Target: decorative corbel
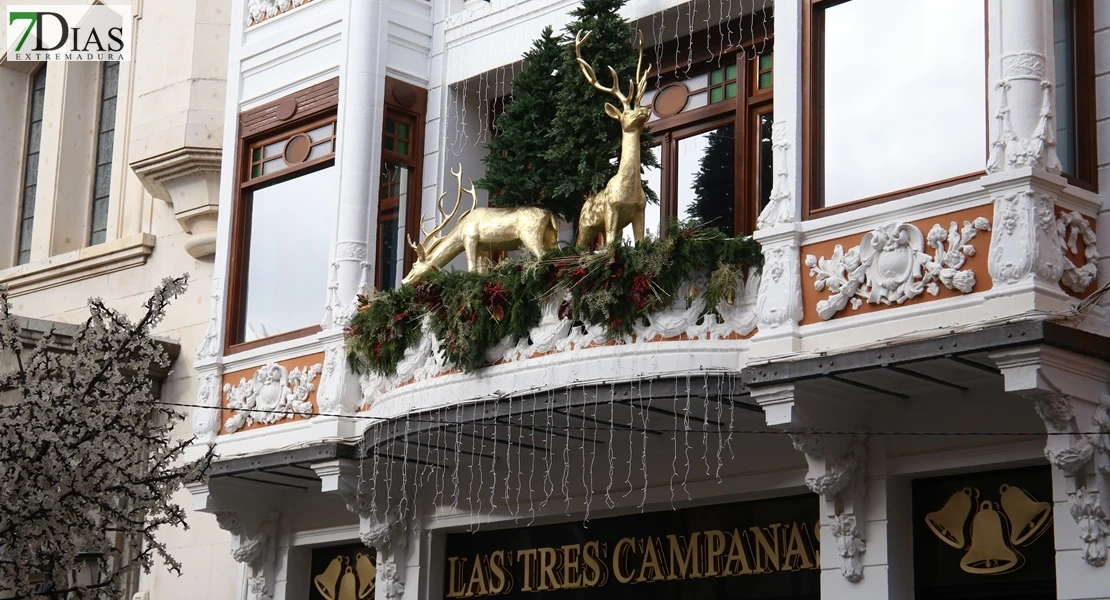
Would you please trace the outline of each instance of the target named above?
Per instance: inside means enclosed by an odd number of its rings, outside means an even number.
[[[172,205],[178,222],[186,232],[192,234],[184,246],[187,252],[196,259],[215,254],[222,152],[220,148],[182,147],[166,153],[134,162],[130,166],[150,194]]]
[[[866,434],[832,436],[807,432],[790,433],[794,447],[805,455],[809,468],[805,483],[809,489],[821,497],[830,523],[830,529],[836,541],[838,553],[842,560],[842,576],[853,584],[859,582],[863,576],[862,554],[867,550],[863,530],[865,521],[864,508],[865,480]]]
[[[276,556],[277,525],[280,515],[275,511],[269,511],[256,528],[248,529],[238,511],[216,510],[214,514],[220,527],[232,534],[231,553],[234,560],[244,564],[249,568],[248,589],[251,600],[273,600],[273,579],[276,568],[275,560]]]
[[[1076,417],[1077,399],[1060,393],[1044,392],[1033,397],[1035,409],[1044,422],[1048,435],[1045,455],[1054,468],[1064,475],[1066,486],[1065,490],[1070,500],[1070,513],[1077,526],[1080,538],[1084,544],[1082,554],[1084,561],[1091,566],[1100,567],[1107,562],[1107,547],[1110,540],[1110,394],[1103,394],[1089,420],[1090,426],[1082,427],[1080,423],[1087,420]]]

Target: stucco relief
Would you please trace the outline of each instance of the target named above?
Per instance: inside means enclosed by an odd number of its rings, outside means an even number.
[[[757,228],[766,229],[777,225],[794,222],[796,213],[796,206],[790,190],[788,159],[787,152],[789,148],[789,143],[787,139],[787,124],[783,121],[775,121],[772,125],[772,139],[773,161],[775,172],[775,177],[767,206],[762,210],[757,220]]]
[[[277,524],[280,514],[272,510],[265,515],[260,525],[253,529],[248,529],[244,524],[240,514],[234,511],[216,511],[215,515],[219,526],[231,534],[231,551],[233,559],[248,566],[247,586],[250,600],[273,600],[273,573],[276,569]]]
[[[197,351],[197,360],[202,361],[216,357],[219,353],[219,330],[221,299],[223,290],[222,279],[218,276],[213,275],[210,294],[210,317],[208,327]]]
[[[1055,200],[1051,195],[1031,190],[1021,190],[995,196],[993,200],[997,230],[992,238],[988,268],[996,285],[1017,283],[1032,275],[1052,284],[1058,283],[1072,292],[1081,293],[1090,287],[1097,279],[1097,262],[1099,257],[1096,235],[1088,220],[1074,210],[1057,215]],[[1079,241],[1083,242],[1081,264],[1076,264],[1067,254],[1080,255]]]
[[[646,323],[637,324],[630,344],[643,344],[662,338],[685,336],[690,340],[713,340],[748,335],[756,329],[757,319],[755,311],[761,277],[753,268],[744,279],[737,281],[735,293],[719,302],[715,313],[704,314],[704,300],[698,292],[705,282],[696,277],[682,287],[669,309],[650,315]],[[559,307],[563,301],[563,297],[554,297],[545,302],[540,322],[530,333],[528,337],[515,344],[505,342],[490,349],[485,358],[490,364],[520,361],[554,352],[567,352],[607,343],[607,332],[601,327],[574,327],[571,319],[559,316]],[[430,323],[425,319],[420,340],[407,350],[394,375],[364,374],[360,378],[364,408],[375,398],[409,381],[420,381],[453,371],[441,357],[439,342],[431,331]]]
[[[229,434],[256,423],[271,424],[283,419],[292,419],[296,416],[309,417],[313,414],[313,403],[307,398],[317,388],[314,382],[321,372],[322,364],[316,364],[304,369],[298,367],[290,370],[280,364],[272,363],[258,369],[250,380],[242,377],[237,385],[225,384],[223,390],[227,400],[226,408],[237,413],[225,422],[224,426]]]
[[[889,305],[903,303],[924,293],[936,296],[941,286],[964,293],[971,292],[976,282],[972,269],[961,269],[968,258],[977,252],[971,242],[979,232],[990,231],[991,227],[987,218],[979,217],[971,221],[964,221],[962,228],[952,221],[947,230],[936,223],[926,237],[915,225],[897,222],[883,225],[864,235],[859,245],[846,252],[838,243],[829,258],[807,255],[805,261],[815,279],[814,288],[818,291],[830,291],[830,297],[817,303],[817,313],[822,319],[829,320],[850,303],[855,310],[865,303]]]
[[[197,406],[194,410],[193,421],[194,434],[200,442],[211,442],[219,432],[220,427],[222,396],[220,392],[220,374],[218,370],[216,373],[207,374],[200,377],[197,401]]]
[[[797,265],[799,250],[795,244],[785,246],[765,247],[765,256],[764,275],[760,283],[757,311],[761,330],[766,330],[801,321],[803,314],[802,293]]]
[[[1018,168],[1032,167],[1041,168],[1053,173],[1059,173],[1062,169],[1056,150],[1054,119],[1054,86],[1047,78],[1046,59],[1043,54],[1032,52],[1019,52],[1002,56],[1002,80],[995,85],[998,90],[998,108],[995,114],[997,135],[992,144],[987,170],[992,173]],[[1036,123],[1019,123],[1017,128],[1013,123],[1010,107],[1011,102],[1025,104],[1039,101],[1040,108]],[[1017,133],[1030,125],[1031,137],[1023,138]],[[1029,98],[1033,85],[1039,86],[1039,98]],[[1022,82],[1020,93],[1015,93],[1014,87],[1017,82]]]
[[[255,25],[308,2],[312,0],[249,0],[248,9],[248,26]]]

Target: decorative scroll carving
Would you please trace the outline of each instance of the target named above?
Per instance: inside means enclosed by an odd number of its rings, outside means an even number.
[[[762,210],[757,220],[757,229],[766,229],[777,225],[794,222],[795,218],[796,208],[790,189],[787,152],[789,148],[789,143],[786,136],[786,123],[782,121],[775,121],[772,125],[772,138],[773,162],[775,169],[775,177],[767,206]]]
[[[222,279],[218,276],[213,276],[210,295],[210,319],[205,335],[198,347],[197,356],[198,361],[202,361],[216,357],[219,353],[219,330],[220,300],[223,292]]]
[[[1054,87],[1046,76],[1046,59],[1043,54],[1031,52],[1019,52],[1002,56],[1002,67],[1003,79],[996,84],[999,91],[999,103],[995,118],[997,122],[997,138],[991,143],[992,148],[987,167],[990,173],[1025,167],[1042,168],[1050,172],[1059,173],[1063,169],[1055,150],[1056,144],[1054,121]],[[1037,121],[1032,128],[1032,137],[1025,139],[1020,137],[1012,122],[1009,104],[1014,83],[1026,79],[1041,88],[1041,107]]]
[[[239,513],[230,511],[216,511],[215,515],[219,526],[232,534],[231,551],[233,559],[248,566],[249,570],[248,581],[248,588],[251,600],[273,600],[273,575],[276,568],[275,564],[277,525],[280,515],[275,511],[268,512],[258,527],[250,531],[243,523]]]
[[[804,263],[810,268],[810,275],[817,277],[814,286],[817,291],[830,290],[831,296],[817,303],[818,314],[823,319],[829,320],[850,303],[855,310],[865,302],[872,304],[901,304],[926,292],[934,296],[939,293],[939,285],[965,293],[971,292],[976,282],[974,273],[971,269],[961,270],[967,258],[974,255],[977,250],[970,243],[980,231],[990,231],[990,222],[985,218],[979,217],[972,221],[965,221],[961,230],[953,221],[947,231],[938,224],[934,225],[926,238],[915,225],[894,222],[884,225],[863,236],[860,244],[845,253],[841,245],[836,245],[830,258],[807,255]],[[926,246],[934,250],[932,256],[926,252]]]
[[[764,276],[760,285],[757,310],[760,327],[765,330],[800,321],[802,317],[802,295],[799,276],[797,272],[798,256],[798,248],[794,244],[787,246],[765,247],[765,257]]]
[[[309,2],[311,0],[249,0],[248,9],[248,26],[256,25],[268,19]]]
[[[744,336],[755,330],[757,323],[755,308],[760,288],[760,275],[752,268],[745,279],[737,281],[735,294],[717,304],[717,314],[704,314],[704,298],[698,295],[687,303],[692,287],[698,288],[697,278],[683,286],[669,309],[649,315],[647,324],[637,324],[631,344],[650,342],[658,337],[671,338],[685,335],[688,340],[724,339],[736,335]],[[490,363],[515,362],[554,352],[562,352],[607,343],[607,333],[600,327],[574,327],[572,319],[558,314],[565,297],[553,297],[545,304],[540,322],[527,337],[516,344],[503,343],[491,348],[485,357]],[[439,353],[439,343],[426,319],[419,341],[407,350],[392,377],[368,373],[360,377],[364,408],[371,400],[409,381],[420,381],[453,371]]]
[[[1103,395],[1090,420],[1093,430],[1089,427],[1080,427],[1073,404],[1076,400],[1063,394],[1044,392],[1034,396],[1034,407],[1043,420],[1050,435],[1045,454],[1051,464],[1064,475],[1068,484],[1068,495],[1071,502],[1070,513],[1078,528],[1079,536],[1084,544],[1082,556],[1089,565],[1101,568],[1107,561],[1107,545],[1110,540],[1110,394]],[[1093,478],[1094,486],[1087,485]]]
[[[228,432],[233,433],[243,427],[258,423],[271,424],[283,419],[291,419],[298,415],[306,418],[312,415],[313,406],[307,397],[317,388],[313,382],[321,372],[323,365],[317,364],[305,369],[295,368],[291,371],[279,364],[271,363],[258,370],[249,381],[242,377],[238,385],[225,384],[223,390],[227,398],[227,408],[236,411],[236,415],[228,419],[224,425]]]
[[[1074,292],[1081,293],[1097,280],[1097,262],[1099,258],[1096,235],[1089,223],[1084,217],[1077,212],[1062,213],[1056,220],[1056,228],[1062,247],[1073,254],[1079,254],[1077,240],[1082,239],[1084,246],[1084,252],[1083,257],[1086,261],[1080,267],[1064,255],[1063,272],[1060,281],[1061,285]]]
[[[862,555],[866,550],[866,544],[859,523],[864,522],[864,464],[866,449],[866,436],[862,434],[850,436],[835,436],[828,438],[824,435],[807,432],[790,433],[794,447],[805,455],[809,466],[806,483],[810,490],[822,497],[830,522],[830,529],[836,540],[838,552],[842,559],[842,574],[849,582],[858,583],[863,577]]]
[[[220,392],[220,381],[221,375],[218,370],[216,373],[206,374],[200,378],[197,403],[193,417],[194,434],[200,442],[211,442],[220,431],[221,406],[222,396]]]

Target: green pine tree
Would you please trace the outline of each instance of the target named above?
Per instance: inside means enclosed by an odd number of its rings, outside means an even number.
[[[627,92],[636,67],[639,50],[635,27],[617,14],[627,0],[582,0],[582,4],[571,13],[574,20],[568,26],[559,74],[562,82],[555,100],[556,114],[549,132],[546,159],[559,170],[555,182],[553,204],[568,221],[575,224],[582,205],[587,197],[604,186],[617,170],[615,158],[620,154],[621,128],[619,123],[604,113],[605,102],[617,104],[613,97],[596,89],[585,80],[576,61],[573,40],[580,31],[588,30],[592,32],[582,51],[583,56],[594,68],[604,86],[612,83],[607,67],[612,66],[620,77],[622,90]],[[641,166],[658,166],[654,155],[646,150],[651,146],[652,136],[645,131],[642,138]],[[658,199],[645,183],[644,188],[649,200],[657,203]]]
[[[568,218],[559,205],[552,203],[553,191],[560,174],[546,158],[548,132],[555,117],[555,103],[551,100],[556,94],[561,81],[556,72],[561,66],[563,55],[566,51],[560,44],[551,27],[546,27],[525,56],[525,67],[513,80],[512,101],[497,118],[495,134],[487,145],[488,155],[484,158],[485,176],[476,182],[477,186],[490,192],[491,205],[501,207],[542,205],[564,218]]]
[[[734,153],[735,141],[734,128],[731,124],[720,128],[709,133],[706,147],[699,161],[699,170],[695,175],[692,187],[695,196],[684,217],[698,219],[707,224],[720,230],[730,236],[734,235],[734,200],[735,178]]]

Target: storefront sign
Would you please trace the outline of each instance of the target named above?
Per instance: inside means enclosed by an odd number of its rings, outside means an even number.
[[[744,597],[784,597],[782,591],[793,589],[803,598],[817,595],[820,559],[817,499],[813,495],[640,515],[578,523],[448,536],[444,593],[447,598],[516,597],[525,598],[540,594],[571,598],[630,598],[649,589],[653,598],[703,597],[732,588],[745,588]]]
[[[1051,483],[1048,467],[993,472],[914,481],[915,574],[919,590],[982,585],[997,591],[1001,585],[1013,584],[1015,592],[1024,592],[1036,587],[1054,589],[1054,545],[1052,540],[1053,508],[1051,501]]]

